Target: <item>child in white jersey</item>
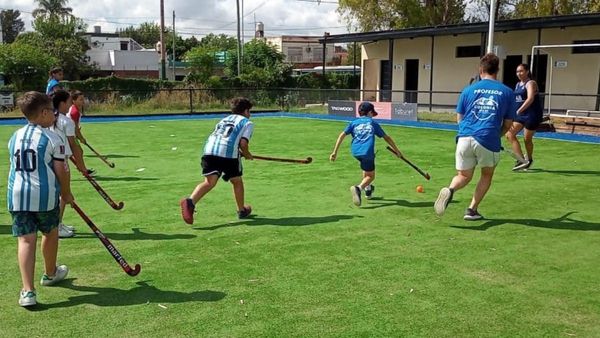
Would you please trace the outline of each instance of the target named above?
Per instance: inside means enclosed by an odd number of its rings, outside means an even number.
[[[193,224],[193,215],[196,205],[200,199],[216,186],[219,178],[223,174],[223,180],[231,182],[240,219],[248,217],[251,213],[251,207],[244,204],[244,186],[242,178],[243,173],[240,156],[252,160],[252,155],[249,150],[249,142],[253,132],[253,124],[249,121],[252,104],[247,98],[237,98],[232,101],[232,114],[218,122],[213,133],[209,136],[205,145],[201,163],[202,173],[205,178],[204,182],[198,184],[190,196],[181,200],[180,204],[183,218],[187,224]]]
[[[9,142],[10,164],[7,199],[9,211],[13,220],[12,231],[14,236],[18,238],[18,261],[23,285],[18,303],[23,307],[36,305],[36,293],[33,283],[34,276],[37,235],[38,230],[42,232],[41,248],[44,258],[45,273],[41,280],[41,285],[46,286],[53,285],[64,279],[68,273],[68,268],[64,265],[57,265],[59,209],[59,198],[66,203],[70,203],[74,200],[70,190],[70,181],[64,165],[65,157],[65,146],[60,137],[46,128],[54,124],[54,116],[50,99],[44,94],[36,92],[27,92],[19,99],[18,104],[22,112],[28,120],[28,124],[14,133]]]

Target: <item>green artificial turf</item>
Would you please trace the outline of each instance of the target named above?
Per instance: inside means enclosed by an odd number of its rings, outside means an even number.
[[[429,182],[386,150],[384,141],[378,139],[376,197],[359,208],[352,205],[349,187],[360,181],[359,163],[350,156],[348,138],[342,146],[336,163],[327,161],[336,138],[347,123],[286,118],[254,118],[255,130],[250,149],[257,155],[298,158],[314,157],[313,164],[303,165],[261,161],[243,161],[247,201],[253,207],[255,218],[238,221],[230,184],[222,181],[198,204],[194,226],[185,225],[180,216],[179,199],[189,194],[201,179],[199,160],[203,143],[217,120],[158,121],[84,124],[84,133],[91,145],[117,165],[111,170],[85,149],[87,166],[97,169],[97,180],[114,200],[126,202],[123,211],[112,210],[86,180],[74,173],[72,188],[77,202],[131,264],[140,263],[143,271],[136,277],[127,276],[73,210],[66,210],[65,222],[77,227],[77,237],[60,241],[59,262],[70,266],[68,280],[54,287],[38,287],[38,307],[29,311],[16,305],[21,284],[16,258],[16,241],[10,234],[10,216],[4,207],[0,212],[0,314],[0,337],[76,337],[97,336],[150,337],[207,336],[215,337],[418,336],[443,337],[481,336],[494,337],[600,337],[600,249],[600,188],[599,145],[583,144],[537,139],[535,169],[520,173],[511,172],[513,160],[505,155],[497,170],[493,185],[479,209],[487,220],[471,222],[461,220],[476,183],[458,192],[443,218],[435,217],[432,206],[440,188],[448,184],[454,173],[454,132],[387,126],[383,129],[394,138],[405,155],[433,176]],[[7,143],[16,126],[0,127],[0,139]],[[0,176],[7,177],[8,155],[4,145],[0,151],[4,160]],[[42,259],[38,251],[36,281],[42,276]],[[414,191],[418,184],[424,185],[425,193]],[[0,181],[1,190],[6,192],[6,179]]]

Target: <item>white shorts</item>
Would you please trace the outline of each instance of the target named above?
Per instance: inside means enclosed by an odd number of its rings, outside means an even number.
[[[455,154],[456,166],[456,170],[468,170],[473,169],[477,164],[481,167],[494,167],[499,163],[500,157],[500,152],[492,152],[484,147],[472,137],[460,137],[458,140]]]

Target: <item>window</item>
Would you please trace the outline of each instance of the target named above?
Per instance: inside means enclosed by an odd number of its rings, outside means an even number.
[[[303,60],[303,54],[302,47],[288,47],[287,50],[287,55],[288,61],[293,62],[302,62]]]
[[[123,51],[127,51],[128,49],[128,47],[129,43],[127,42],[122,41],[121,43],[120,41],[120,50]]]
[[[583,54],[596,53],[600,53],[600,46],[593,46],[589,47],[573,47],[572,50],[572,54]],[[573,44],[594,44],[592,43],[600,44],[600,40],[596,39],[597,40],[579,40],[573,41]]]
[[[477,45],[473,45],[475,46],[460,46],[456,47],[456,58],[457,58],[480,57],[481,55],[482,49],[481,51],[481,46]]]
[[[319,62],[323,61],[323,48],[321,47],[313,47],[312,50],[312,61],[317,62],[317,61]]]

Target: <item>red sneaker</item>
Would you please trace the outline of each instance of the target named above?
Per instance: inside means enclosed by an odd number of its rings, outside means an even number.
[[[193,216],[195,208],[195,207],[191,199],[187,198],[183,198],[180,202],[182,217],[184,221],[188,224],[193,224]]]

